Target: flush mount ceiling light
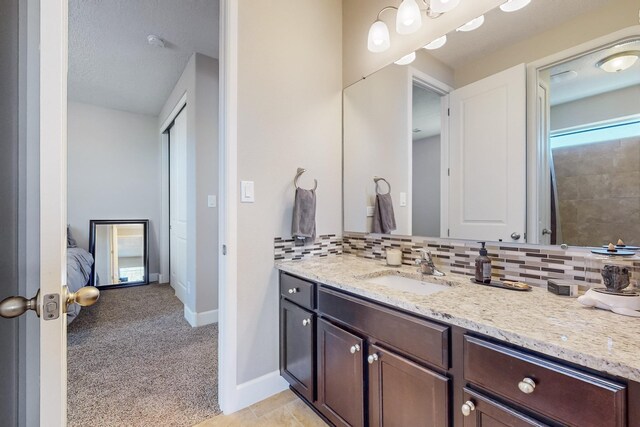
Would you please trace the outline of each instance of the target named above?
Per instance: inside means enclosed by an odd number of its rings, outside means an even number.
[[[430,4],[430,8],[432,12],[437,13],[444,13],[448,12],[452,10],[460,4],[460,0],[431,0]]]
[[[413,33],[419,29],[422,23],[422,18],[420,9],[415,0],[403,0],[398,9],[396,20],[396,33],[404,35]]]
[[[429,50],[434,50],[438,49],[442,47],[446,44],[447,40],[447,36],[445,35],[429,43],[422,48]]]
[[[605,71],[611,73],[623,71],[629,68],[635,64],[640,56],[640,51],[626,51],[611,55],[599,61],[596,66]]]
[[[416,54],[417,53],[413,52],[409,54],[408,54],[396,61],[395,60],[395,64],[400,65],[407,65],[413,62],[416,58]]]
[[[508,0],[508,1],[500,6],[500,9],[505,12],[513,12],[521,9],[527,6],[531,1],[532,0]]]
[[[165,43],[164,42],[159,36],[151,34],[147,36],[147,40],[149,45],[160,48],[164,48],[165,47]]]
[[[475,30],[482,26],[485,20],[484,14],[468,22],[460,27],[456,29],[456,31],[463,32],[467,32]]]

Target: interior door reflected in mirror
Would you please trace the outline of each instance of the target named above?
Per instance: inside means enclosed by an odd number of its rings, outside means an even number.
[[[91,285],[102,287],[126,286],[148,284],[148,220],[90,220],[90,249],[95,261],[93,267],[91,278]]]

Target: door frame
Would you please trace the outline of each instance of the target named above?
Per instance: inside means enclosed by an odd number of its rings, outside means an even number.
[[[548,161],[539,159],[538,153],[548,153],[548,142],[540,135],[539,128],[541,118],[537,106],[537,95],[539,82],[538,72],[556,65],[585,55],[600,49],[606,46],[640,34],[640,25],[635,25],[626,28],[561,51],[529,63],[526,68],[527,78],[527,221],[527,234],[526,243],[538,244],[541,239],[540,221],[544,218],[545,214],[540,212],[538,202],[544,196],[542,193],[548,180],[546,176],[550,173]],[[540,170],[542,165],[545,169],[541,174]],[[562,242],[555,241],[560,245]]]

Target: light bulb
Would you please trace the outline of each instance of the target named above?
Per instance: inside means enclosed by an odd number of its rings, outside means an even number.
[[[439,49],[440,48],[446,44],[447,40],[447,36],[445,35],[431,42],[424,46],[424,49],[431,50]]]
[[[375,53],[383,52],[390,48],[390,38],[389,31],[387,25],[383,22],[378,20],[373,23],[370,28],[368,36],[368,50]]]
[[[431,0],[430,4],[430,8],[432,12],[437,13],[444,13],[448,12],[452,10],[460,4],[460,0]]]
[[[500,9],[505,12],[513,12],[521,9],[528,5],[531,1],[532,0],[508,0],[508,1],[500,6]]]
[[[419,29],[422,23],[422,18],[420,9],[415,0],[403,0],[398,9],[396,19],[396,33],[404,35],[413,33]]]
[[[473,31],[483,25],[483,24],[485,20],[484,15],[482,15],[468,22],[460,27],[456,29],[456,31],[465,32]]]
[[[416,52],[412,52],[409,54],[404,56],[395,62],[395,64],[400,65],[407,65],[413,62],[416,58]]]
[[[596,65],[603,70],[611,73],[623,71],[633,66],[638,60],[640,55],[640,51],[628,51],[615,54],[605,58],[597,63]]]

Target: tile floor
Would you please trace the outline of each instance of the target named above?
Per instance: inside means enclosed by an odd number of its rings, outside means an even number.
[[[243,427],[248,426],[273,427],[277,426],[294,427],[325,427],[328,425],[322,420],[304,403],[291,391],[287,390],[253,405],[245,409],[230,415],[221,415],[214,417],[199,424],[194,427]]]

